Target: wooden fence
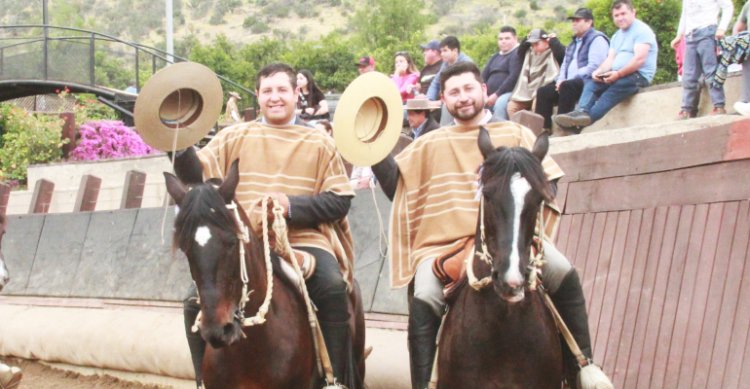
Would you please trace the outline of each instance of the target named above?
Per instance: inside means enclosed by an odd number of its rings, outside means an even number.
[[[554,156],[569,176],[560,187],[559,201],[565,210],[558,233],[558,246],[573,261],[583,280],[596,359],[612,377],[617,388],[744,388],[750,380],[750,353],[744,352],[750,344],[750,270],[748,245],[750,230],[750,119],[659,138],[589,149]]]

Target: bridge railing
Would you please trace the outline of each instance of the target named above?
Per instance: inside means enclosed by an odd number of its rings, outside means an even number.
[[[37,80],[69,82],[93,86],[102,86],[122,90],[132,84],[139,90],[151,75],[169,63],[187,61],[187,59],[176,55],[171,55],[160,49],[120,39],[113,36],[93,31],[76,28],[44,25],[0,25],[0,80]],[[225,87],[244,92],[249,95],[254,95],[253,91],[225,77],[218,75]]]

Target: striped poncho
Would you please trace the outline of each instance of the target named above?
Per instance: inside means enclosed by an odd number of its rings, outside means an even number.
[[[393,201],[390,223],[390,258],[392,287],[402,287],[408,284],[422,260],[439,256],[459,247],[475,234],[478,217],[479,198],[478,193],[478,170],[483,161],[483,157],[477,146],[479,127],[452,126],[440,128],[417,139],[396,157],[400,175]],[[520,146],[531,149],[536,138],[529,129],[511,122],[485,124],[495,146]],[[542,163],[549,180],[560,178],[564,174],[559,166],[547,156]],[[547,231],[553,231],[557,221],[557,217],[547,221]]]
[[[236,190],[236,199],[246,211],[251,221],[251,228],[257,233],[261,232],[260,222],[261,218],[260,199],[271,192],[280,192],[289,195],[315,195],[326,192],[344,196],[354,196],[342,161],[331,138],[317,129],[294,125],[276,126],[252,122],[235,125],[224,129],[205,147],[197,153],[204,167],[204,178],[223,178],[233,162],[239,158],[240,180]],[[351,282],[354,256],[353,242],[347,218],[330,223],[319,223],[316,228],[295,228],[290,225],[288,235],[292,248],[311,247],[323,249],[338,259],[344,279]]]

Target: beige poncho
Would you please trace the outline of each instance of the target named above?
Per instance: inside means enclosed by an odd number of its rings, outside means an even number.
[[[442,127],[418,138],[395,158],[401,173],[393,201],[390,225],[390,243],[391,287],[403,287],[409,283],[421,261],[443,254],[464,242],[466,237],[473,237],[476,231],[479,201],[478,190],[478,169],[483,162],[483,157],[477,146],[478,127]],[[531,149],[536,138],[530,130],[512,122],[486,124],[494,146],[521,146]],[[549,180],[563,176],[562,169],[548,156],[542,163]],[[556,220],[548,220],[548,226],[554,227]]]
[[[314,195],[327,192],[345,196],[354,196],[342,161],[331,138],[319,130],[295,125],[275,126],[253,122],[234,125],[224,129],[205,147],[198,152],[204,168],[204,178],[223,178],[234,160],[239,159],[240,181],[236,190],[236,198],[248,214],[254,231],[260,232],[260,200],[264,195],[274,192],[281,192],[290,195]],[[338,260],[345,280],[351,281],[354,255],[353,242],[347,218],[335,222],[319,224],[317,228],[290,228],[288,237],[292,247],[313,247],[322,249],[334,255]]]

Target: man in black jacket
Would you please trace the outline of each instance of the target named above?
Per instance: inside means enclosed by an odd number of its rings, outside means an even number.
[[[440,104],[432,104],[428,99],[412,99],[407,101],[407,103],[404,107],[407,113],[407,120],[409,124],[410,131],[409,135],[414,139],[419,137],[440,127],[439,123],[431,117],[430,112],[440,107]]]
[[[507,113],[507,105],[512,91],[515,85],[521,70],[521,62],[518,56],[518,41],[515,28],[508,26],[503,26],[498,34],[498,42],[499,52],[493,55],[485,66],[482,72],[482,78],[487,87],[488,98],[486,102],[486,107],[492,111],[495,117],[501,120],[508,120]]]

